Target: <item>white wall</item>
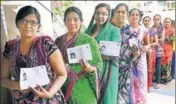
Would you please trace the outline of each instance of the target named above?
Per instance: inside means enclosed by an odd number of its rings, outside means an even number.
[[[13,39],[17,37],[18,37],[19,33],[18,29],[16,27],[15,22],[16,12],[22,7],[26,5],[30,5],[35,7],[39,12],[41,16],[41,22],[42,26],[41,30],[41,34],[45,34],[51,36],[53,39],[53,26],[52,22],[51,13],[49,12],[44,8],[36,1],[4,1],[2,4],[2,5],[4,8],[6,21],[7,25],[7,29],[9,37],[9,39]],[[51,8],[50,1],[38,1],[40,2],[50,10],[51,10]],[[17,7],[18,7],[17,10],[16,7]],[[15,8],[16,10],[15,12]]]

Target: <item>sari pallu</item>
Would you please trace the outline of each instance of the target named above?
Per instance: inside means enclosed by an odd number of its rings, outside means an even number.
[[[62,88],[63,91],[68,104],[97,104],[97,89],[98,91],[96,84],[97,79],[97,73],[101,72],[102,62],[102,60],[98,46],[95,40],[91,37],[82,32],[78,32],[77,34],[68,41],[66,41],[66,34],[58,38],[57,38],[55,42],[61,51],[62,54],[64,59],[65,64],[67,64],[69,68],[68,72],[68,77],[66,82]],[[84,44],[90,44],[91,48],[92,56],[92,60],[88,61],[89,63],[90,64],[96,67],[97,67],[97,72],[91,72],[93,73],[86,72],[84,71],[79,63],[71,64],[69,64],[68,63],[68,60],[66,50],[68,48],[76,46],[83,45]],[[67,91],[71,90],[70,91],[70,92]]]
[[[117,104],[117,100],[118,84],[119,62],[119,61],[118,57],[110,57],[110,60],[103,60],[103,66],[101,76],[101,83],[102,87],[99,89],[101,89],[100,96],[98,104]],[[98,43],[100,43],[100,41],[112,41],[121,42],[120,29],[116,27],[109,23],[109,20],[107,20],[107,21],[102,27],[100,31],[96,37],[95,38]],[[94,32],[96,28],[96,24],[94,24],[94,20],[93,16],[91,21],[89,25],[87,31],[86,29],[86,33],[90,35]],[[109,69],[108,67],[109,64]]]
[[[148,81],[147,85],[148,89],[149,91],[149,89],[152,85],[152,81],[154,72],[155,64],[156,56],[156,52],[154,47],[151,47],[147,52],[147,60],[148,74]],[[157,33],[153,32],[153,29],[151,28],[149,30],[150,42],[153,42],[154,38],[154,35]]]
[[[133,48],[129,46],[129,39],[135,38],[137,37],[136,33],[134,34],[133,34],[129,31],[129,27],[131,26],[127,25],[125,26],[121,29],[122,43],[121,47],[120,56],[119,63],[120,61],[119,68],[119,77],[118,82],[119,80],[118,87],[117,104],[132,104],[132,95],[131,97],[132,93],[131,80],[131,73],[132,67],[133,65],[131,64],[136,63],[137,63],[138,59],[135,55],[135,57],[132,56],[133,50],[132,52]]]
[[[136,70],[138,74],[136,76],[134,72],[133,74],[133,70],[131,74],[132,78],[131,77],[132,85],[132,93],[131,94],[132,98],[131,96],[133,103],[131,104],[137,104],[144,103],[146,102],[147,86],[147,65],[146,52],[142,52],[144,53],[141,53],[139,60],[138,58],[138,63],[133,67],[137,69],[138,70]],[[132,32],[136,32],[137,34],[137,36],[139,40],[139,47],[140,49],[142,45],[144,45],[146,38],[145,40],[145,36],[148,34],[148,30],[143,26],[138,26],[138,29],[137,30],[133,30],[132,26],[131,29],[130,27],[131,31]]]
[[[164,56],[162,57],[161,66],[161,72],[162,76],[161,74],[162,78],[161,77],[162,82],[166,83],[164,82],[167,82],[170,78],[170,72],[171,66],[172,52],[172,40],[169,40],[169,37],[172,37],[174,34],[174,28],[170,27],[172,28],[165,28],[165,36],[164,51]]]

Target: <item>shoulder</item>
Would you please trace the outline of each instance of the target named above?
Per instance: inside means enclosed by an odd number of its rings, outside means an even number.
[[[88,33],[82,32],[81,31],[80,35],[82,39],[86,39],[90,40],[94,39],[94,38],[87,34]]]
[[[96,41],[94,38],[87,34],[83,32],[81,32],[79,37],[78,41],[82,43],[88,43],[92,44],[93,42],[93,44],[97,42]]]
[[[64,34],[60,36],[55,39],[55,40],[56,45],[59,41],[60,43],[63,38],[65,34]]]
[[[109,24],[110,26],[111,31],[114,32],[118,32],[119,31],[120,33],[120,28],[117,27],[111,24]]]
[[[13,40],[9,40],[7,43],[7,45],[11,46],[15,45],[18,40],[19,39],[11,39]]]

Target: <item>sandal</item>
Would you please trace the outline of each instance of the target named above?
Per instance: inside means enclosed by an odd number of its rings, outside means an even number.
[[[159,89],[160,87],[159,88],[158,84],[156,84],[153,86],[155,89]]]

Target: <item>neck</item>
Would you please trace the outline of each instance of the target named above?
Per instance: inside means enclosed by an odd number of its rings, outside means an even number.
[[[99,32],[101,30],[102,26],[103,25],[97,25],[96,28],[95,33]]]
[[[20,52],[24,55],[28,53],[29,49],[31,46],[32,42],[34,38],[34,37],[30,38],[21,38],[20,43]]]
[[[68,32],[66,36],[66,40],[70,40],[72,37],[76,35],[76,33],[70,32]]]
[[[33,39],[35,38],[33,37],[31,38],[21,38],[21,45],[30,45],[31,44]]]
[[[102,26],[103,25],[97,24],[96,25],[96,30],[101,30]]]
[[[116,26],[121,29],[124,25],[124,23],[117,23]]]
[[[156,28],[160,26],[158,25],[154,25],[155,28],[156,26]]]
[[[138,24],[132,24],[130,25],[134,28],[137,28],[138,26]]]
[[[151,28],[149,27],[151,26],[146,26],[147,29]]]

